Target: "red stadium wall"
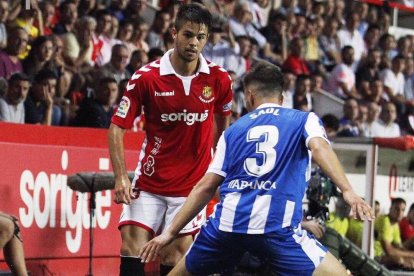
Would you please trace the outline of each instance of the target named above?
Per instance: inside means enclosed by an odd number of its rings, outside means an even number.
[[[89,252],[89,224],[88,193],[73,192],[67,185],[67,177],[72,174],[84,171],[111,171],[107,141],[107,130],[61,127],[46,127],[34,125],[21,125],[0,123],[0,168],[2,169],[0,210],[14,215],[19,218],[24,241],[24,247],[28,267],[32,275],[87,275],[89,266],[88,260]],[[113,203],[113,191],[107,190],[96,193],[96,214],[94,224],[93,275],[118,275],[120,237],[116,226],[122,207]],[[125,137],[126,159],[128,170],[134,170],[138,159],[138,151],[144,138],[144,133],[127,133]],[[0,255],[0,270],[7,268],[2,255]]]

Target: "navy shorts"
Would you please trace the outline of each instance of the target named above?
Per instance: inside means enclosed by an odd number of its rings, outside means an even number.
[[[283,235],[272,233],[261,234],[257,235],[253,234],[243,234],[220,231],[210,220],[202,227],[200,232],[195,241],[187,253],[185,261],[187,270],[193,275],[207,275],[215,273],[228,274],[240,261],[243,255],[247,252],[257,257],[278,275],[311,275],[315,269],[321,262],[326,255],[327,249],[321,244],[310,234],[299,227],[295,229],[286,229]]]

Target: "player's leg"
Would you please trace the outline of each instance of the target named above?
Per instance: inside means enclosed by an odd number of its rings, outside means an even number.
[[[171,244],[165,248],[162,249],[160,253],[160,275],[163,276],[168,274],[172,269],[182,258],[189,248],[193,241],[192,236],[199,231],[199,229],[205,221],[205,209],[204,209],[188,224],[184,227],[180,233],[179,237]],[[167,203],[167,209],[166,211],[164,229],[165,229],[170,225],[175,216],[179,211],[183,205],[187,197],[163,197]]]
[[[161,250],[160,255],[160,276],[167,275],[178,262],[184,257],[186,252],[193,242],[193,239],[191,235],[185,235],[187,236],[182,236],[174,240],[171,244]]]
[[[169,276],[187,276],[191,275],[187,270],[186,266],[185,265],[185,257],[183,257],[173,269],[168,275]]]
[[[138,256],[139,252],[143,245],[151,239],[159,228],[163,221],[166,208],[165,202],[156,195],[144,192],[140,192],[138,197],[137,197],[128,205],[124,205],[120,221],[120,228],[122,240],[121,253],[120,276],[144,275],[144,264]]]
[[[23,244],[21,240],[19,240],[16,236],[12,236],[14,237],[8,242],[4,248],[4,256],[6,261],[14,275],[20,276],[24,276],[28,275],[26,266],[25,262]]]
[[[15,223],[11,217],[2,214],[0,217],[0,244],[3,249],[4,256],[7,263],[14,275],[18,275],[19,276],[23,275],[27,275],[27,271],[24,256],[23,244],[20,237],[20,230],[16,220]]]
[[[120,256],[121,254],[120,274],[121,276],[144,275],[144,263],[142,263],[140,258],[137,257],[140,249],[145,243],[151,239],[153,235],[148,231],[142,228],[138,227],[134,225],[124,225],[121,229],[122,242]]]
[[[346,270],[342,264],[329,252],[328,251],[324,259],[316,268],[312,275],[315,276],[325,276],[323,275],[337,276],[348,275],[348,274]]]

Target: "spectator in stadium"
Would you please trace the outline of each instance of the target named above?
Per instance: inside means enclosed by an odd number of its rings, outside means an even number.
[[[111,36],[112,20],[113,20],[112,16],[108,10],[105,9],[98,11],[96,18],[97,18],[96,22],[97,22],[95,31],[92,36],[94,45],[94,55],[96,55],[93,59],[97,66],[102,66],[110,61],[112,48],[116,44],[115,40]]]
[[[130,74],[131,76],[137,70],[148,63],[148,56],[146,52],[142,49],[138,49],[133,52],[132,51],[131,57],[129,63],[126,67],[126,69]]]
[[[227,70],[233,70],[237,69],[237,66],[233,66],[237,63],[233,60],[237,57],[234,57],[237,47],[236,42],[232,34],[227,26],[228,31],[226,35],[227,39],[223,37],[225,31],[223,26],[214,22],[213,24],[210,36],[209,34],[209,39],[203,51],[205,58],[211,61]]]
[[[8,17],[9,11],[9,4],[8,0],[1,0],[0,3],[0,49],[4,49],[6,47],[7,43],[7,36],[8,36],[6,28],[6,22]]]
[[[159,48],[164,51],[166,50],[164,42],[164,34],[169,30],[171,22],[170,14],[165,10],[162,10],[157,12],[153,23],[148,33],[147,40],[149,48]]]
[[[263,57],[264,58],[274,61],[280,61],[280,57],[272,52],[270,45],[267,41],[265,37],[256,29],[252,23],[252,13],[249,7],[248,2],[237,2],[234,9],[234,14],[229,20],[229,25],[231,31],[235,37],[242,36],[248,36],[253,38],[256,40]]]
[[[16,217],[0,212],[0,246],[3,250],[3,254],[6,262],[10,269],[13,275],[20,276],[27,276],[28,274],[25,262],[23,243],[18,223],[18,219]]]
[[[390,101],[396,105],[399,116],[402,116],[405,110],[404,109],[405,97],[404,93],[405,79],[403,74],[405,63],[405,58],[400,55],[396,55],[392,60],[392,65],[390,69],[385,69],[380,73],[381,79],[384,84],[384,96],[386,101]]]
[[[379,216],[375,221],[374,231],[376,232],[377,236],[374,246],[375,256],[378,261],[390,268],[405,267],[403,268],[414,269],[414,251],[410,251],[403,247],[400,234],[399,223],[403,217],[406,206],[405,200],[401,198],[394,198],[391,202],[391,206],[388,214]]]
[[[357,71],[356,76],[356,86],[359,92],[365,99],[370,98],[371,94],[370,85],[373,81],[379,79],[379,73],[378,68],[381,61],[381,53],[378,48],[374,48],[369,50],[366,58],[360,66]]]
[[[8,34],[7,46],[5,50],[0,50],[0,78],[8,79],[14,73],[22,72],[23,70],[21,62],[18,57],[21,54],[26,50],[28,44],[29,38],[27,32],[23,29],[19,27],[13,27]]]
[[[134,25],[134,32],[131,41],[135,46],[137,49],[141,49],[148,53],[149,49],[150,49],[148,44],[146,41],[148,34],[149,28],[147,23],[141,19],[142,20],[137,20]]]
[[[362,97],[358,90],[357,92],[356,85],[356,79],[355,74],[352,68],[352,64],[354,63],[354,50],[352,46],[344,46],[341,51],[342,63],[335,66],[330,75],[327,84],[326,90],[332,93],[336,96],[345,99],[350,98],[360,100]]]
[[[296,81],[296,85],[295,90],[293,96],[293,108],[304,111],[308,111],[308,112],[312,110],[312,97],[310,91],[311,93],[311,81],[309,76],[305,75],[298,75]]]
[[[360,23],[360,14],[354,13],[350,13],[346,19],[346,26],[342,29],[338,31],[338,35],[341,47],[342,49],[346,46],[351,46],[354,50],[354,58],[355,64],[351,67],[355,69],[361,59],[365,54],[365,44],[363,38],[358,30],[358,27]]]
[[[414,202],[410,207],[407,216],[402,219],[399,223],[401,235],[401,238],[405,248],[412,250],[414,250]]]
[[[96,21],[93,17],[85,16],[80,18],[76,24],[76,28],[75,33],[69,32],[61,36],[62,37],[63,47],[62,54],[64,58],[66,63],[70,66],[76,68],[77,71],[89,70],[94,63],[95,55],[94,57],[95,46],[92,41],[92,37],[97,25]]]
[[[125,203],[124,210],[120,223],[120,229],[122,238],[120,275],[144,275],[144,265],[138,257],[139,250],[157,231],[161,225],[167,227],[172,217],[184,202],[185,198],[204,173],[211,160],[211,148],[217,143],[219,136],[228,125],[230,120],[232,98],[231,81],[227,72],[205,60],[201,53],[211,30],[211,14],[201,5],[194,3],[181,5],[172,33],[175,39],[175,47],[163,55],[159,61],[134,74],[129,83],[112,121],[109,131],[109,140],[110,154],[115,174],[115,203]],[[130,129],[136,117],[141,116],[141,109],[145,109],[146,147],[137,170],[137,178],[132,186],[128,178],[124,160],[124,152],[122,140],[126,129]],[[205,213],[201,212],[170,248],[162,253],[160,274],[165,276],[186,251],[192,240],[191,234],[204,222]],[[174,159],[174,164],[167,160],[179,155],[179,159]]]
[[[25,113],[24,102],[27,96],[30,86],[29,77],[22,73],[15,73],[9,79],[7,92],[4,98],[0,97],[0,121],[3,121],[23,124],[25,121]]]
[[[56,12],[55,7],[51,1],[43,1],[39,3],[39,6],[42,16],[43,35],[47,36],[53,34],[53,20]]]
[[[240,51],[238,55],[233,55],[229,57],[229,66],[231,63],[231,70],[234,71],[239,78],[243,76],[247,72],[249,71],[256,59],[254,48],[254,42],[252,38],[245,36],[240,36],[236,38]]]
[[[384,87],[383,82],[379,79],[373,79],[369,86],[370,91],[370,95],[367,97],[363,99],[368,102],[372,102],[376,103],[381,106],[385,102],[383,94],[384,94]]]
[[[282,68],[283,66],[283,70],[286,70],[291,72],[296,75],[302,75],[300,74],[309,75],[310,71],[307,64],[303,57],[304,45],[302,38],[296,37],[291,40],[289,47],[289,54],[287,58],[284,62]]]
[[[268,63],[260,63],[245,76],[243,81],[248,109],[252,112],[239,120],[222,135],[218,144],[215,157],[205,175],[193,189],[184,206],[175,217],[172,223],[163,234],[146,244],[139,254],[144,261],[149,261],[156,257],[159,250],[171,242],[181,229],[214,196],[216,189],[220,187],[220,201],[215,213],[203,227],[188,253],[173,270],[171,275],[188,275],[224,273],[238,262],[246,250],[263,260],[267,259],[272,272],[294,275],[347,275],[346,271],[330,253],[311,236],[298,225],[302,219],[302,204],[306,183],[305,177],[294,179],[288,171],[302,169],[299,175],[304,175],[309,159],[308,150],[312,151],[313,158],[344,192],[344,199],[352,208],[356,217],[373,219],[373,210],[352,189],[335,154],[331,148],[317,117],[314,113],[307,113],[279,107],[283,100],[282,92],[283,77],[279,68]],[[258,145],[262,143],[260,137],[275,137],[280,136],[278,147],[278,160],[292,160],[288,162],[278,162],[274,159],[264,158],[266,166],[254,158]],[[277,188],[270,183],[268,188],[254,187],[254,183],[262,182],[277,183]],[[250,184],[250,188],[244,189],[241,179]],[[305,242],[309,250],[303,250]],[[274,112],[265,114],[265,110]],[[270,141],[274,146],[277,141]],[[272,145],[269,149],[274,150]]]
[[[325,129],[326,133],[328,139],[331,140],[336,137],[337,137],[337,133],[339,129],[339,121],[337,117],[334,115],[329,113],[322,116],[321,120]]]
[[[340,25],[338,19],[334,18],[328,18],[322,33],[319,37],[319,46],[322,51],[323,55],[322,62],[328,71],[332,70],[336,64],[339,64],[341,60],[341,56],[340,54],[341,50],[340,41],[338,36],[337,31]]]
[[[296,85],[297,76],[289,71],[283,71],[283,75],[284,79],[283,83],[284,87],[283,88],[284,93],[283,91],[284,100],[282,106],[285,107],[289,108],[293,108],[293,97]]]
[[[32,86],[29,91],[28,97],[25,102],[25,122],[31,124],[40,124],[49,126],[52,125],[61,125],[63,115],[60,106],[54,105],[55,91],[56,93],[57,77],[54,71],[45,69],[38,72],[34,79]]]
[[[365,51],[367,52],[373,49],[379,48],[378,47],[378,45],[381,33],[380,32],[380,28],[377,24],[373,24],[369,26],[365,33],[364,37],[365,47]]]
[[[33,41],[35,39],[41,34],[38,28],[34,25],[35,19],[39,16],[41,16],[41,13],[38,7],[37,1],[33,1],[34,6],[31,6],[31,9],[22,9],[20,12],[18,18],[11,24],[14,26],[20,27],[24,29],[28,32],[29,36],[29,41]]]
[[[98,128],[103,128],[107,129],[109,127],[113,113],[115,104],[118,97],[118,86],[117,81],[113,78],[108,77],[104,77],[100,79],[100,80],[98,85],[95,90],[95,97],[91,98],[87,98],[83,100],[77,112],[77,115],[75,119],[75,125],[78,126]]]
[[[401,136],[401,131],[399,126],[396,122],[397,118],[397,114],[396,107],[392,102],[387,102],[382,105],[380,116],[379,119],[372,124],[372,133],[373,137],[397,137]]]
[[[65,34],[69,32],[73,32],[75,28],[75,24],[78,18],[78,14],[77,9],[78,5],[78,1],[74,0],[66,0],[61,3],[59,8],[60,14],[60,18],[59,22],[55,25],[53,29],[53,33],[60,35]]]
[[[287,58],[288,54],[288,47],[290,36],[287,29],[288,25],[287,19],[285,15],[278,13],[274,10],[270,12],[269,22],[265,27],[261,29],[261,32],[270,44],[271,49],[275,54],[280,56],[280,62],[283,62]]]
[[[361,136],[366,137],[374,137],[373,129],[373,125],[379,118],[380,110],[380,106],[375,102],[368,102],[367,105],[368,108],[367,117],[366,121],[361,124]]]
[[[155,61],[159,59],[164,55],[164,51],[159,48],[151,48],[148,52],[148,63]]]
[[[127,6],[129,1],[125,0],[112,0],[110,4],[108,8],[108,9],[112,15],[113,15],[117,18],[119,22],[123,22],[126,19],[125,12]]]
[[[32,77],[33,77],[41,70],[47,68],[51,70],[55,70],[58,75],[58,69],[54,66],[53,61],[53,57],[55,48],[51,37],[44,36],[40,36],[34,40],[31,46],[30,52],[27,58],[22,61],[23,69],[24,73]]]
[[[123,79],[132,77],[130,73],[126,68],[130,53],[127,47],[123,44],[117,44],[112,47],[112,52],[110,61],[106,64],[97,70],[95,79],[97,82],[101,78],[109,77],[110,78],[114,78],[118,84],[122,79]]]
[[[398,55],[398,51],[396,49],[396,44],[395,37],[392,35],[388,33],[384,33],[380,38],[379,42],[379,46],[382,51],[382,55],[386,57],[390,60],[393,60],[394,57]]]
[[[405,36],[398,38],[397,46],[397,50],[399,55],[401,55],[406,58],[412,58],[413,56],[412,49],[411,40],[409,37]]]
[[[351,209],[342,196],[341,195],[337,197],[336,198],[335,207],[335,211],[329,213],[329,217],[326,223],[326,226],[332,228],[342,236],[344,237],[346,234],[349,228],[349,219],[348,217],[350,214]]]
[[[357,137],[361,135],[361,125],[360,125],[358,120],[359,116],[359,109],[358,102],[354,99],[351,98],[346,100],[343,106],[343,109],[344,117],[340,119],[340,127],[339,131],[337,135],[341,137]]]
[[[119,44],[123,44],[128,48],[129,52],[130,54],[138,48],[135,45],[131,40],[133,35],[134,29],[134,24],[132,21],[126,20],[120,23],[119,29],[117,35],[116,43]]]

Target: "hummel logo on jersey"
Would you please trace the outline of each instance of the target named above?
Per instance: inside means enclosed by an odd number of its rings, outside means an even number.
[[[161,121],[166,122],[184,121],[187,125],[192,125],[196,122],[201,122],[205,121],[208,117],[208,112],[210,111],[206,109],[204,113],[187,113],[187,109],[184,109],[182,113],[178,113],[162,114],[161,117]]]
[[[167,92],[159,92],[155,91],[155,96],[173,96],[175,95],[175,91]]]

